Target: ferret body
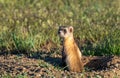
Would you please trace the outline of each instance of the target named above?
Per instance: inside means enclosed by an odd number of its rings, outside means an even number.
[[[58,34],[59,32],[59,36],[63,39],[63,43],[62,46],[63,44],[62,58],[62,62],[63,64],[68,66],[68,70],[75,72],[81,72],[83,69],[83,64],[81,59],[82,57],[82,55],[74,39],[73,34],[73,27],[71,26],[67,27],[65,26],[61,26],[60,28],[59,26]]]

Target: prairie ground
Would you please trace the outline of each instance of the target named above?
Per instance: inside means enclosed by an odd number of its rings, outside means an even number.
[[[9,55],[0,55],[0,76],[3,78],[36,78],[119,78],[120,76],[120,57],[116,56],[83,56],[83,61],[85,64],[85,66],[83,72],[80,73],[70,72],[64,69],[65,68],[61,66],[61,55],[50,54],[48,53],[42,52],[44,53],[37,53],[37,56],[39,57],[28,57],[24,55],[15,54]]]

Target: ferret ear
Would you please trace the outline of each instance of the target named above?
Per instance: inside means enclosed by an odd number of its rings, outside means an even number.
[[[70,33],[73,32],[73,26],[71,26],[70,25],[69,30]]]

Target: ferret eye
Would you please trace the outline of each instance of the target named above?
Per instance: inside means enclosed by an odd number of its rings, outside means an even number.
[[[66,32],[67,33],[66,29],[63,30],[65,35]]]

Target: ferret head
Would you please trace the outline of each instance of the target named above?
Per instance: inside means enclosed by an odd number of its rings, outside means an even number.
[[[73,37],[73,27],[71,26],[60,26],[58,32],[58,33],[60,37],[61,38],[65,39],[66,38]]]

